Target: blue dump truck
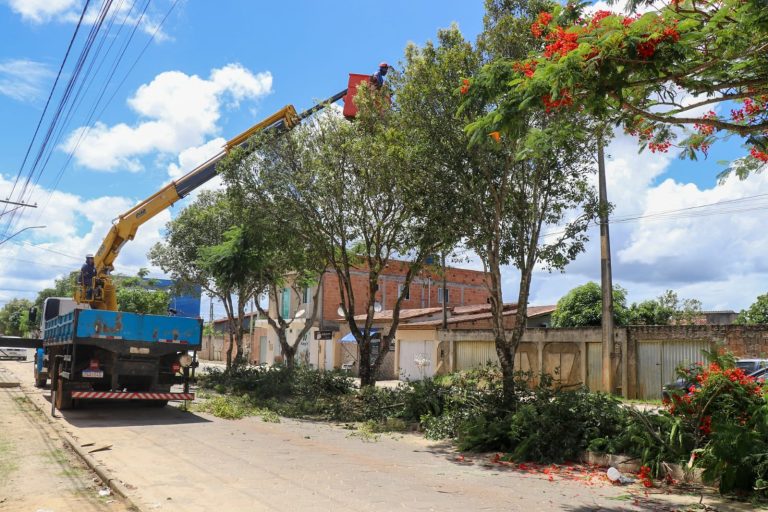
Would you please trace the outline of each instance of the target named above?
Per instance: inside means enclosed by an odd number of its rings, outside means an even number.
[[[190,372],[197,364],[195,355],[202,344],[202,319],[169,316],[147,315],[116,311],[88,309],[68,298],[47,298],[41,316],[42,348],[37,349],[35,359],[35,384],[42,388],[51,380],[52,405],[61,411],[72,408],[87,400],[140,401],[153,406],[164,406],[170,400],[190,400],[195,397],[189,390]],[[171,392],[171,387],[178,384],[183,386],[183,392]]]

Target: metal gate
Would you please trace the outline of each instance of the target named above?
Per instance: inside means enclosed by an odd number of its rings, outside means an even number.
[[[421,341],[399,340],[400,351],[399,352],[399,366],[400,378],[408,380],[420,380],[426,377],[431,377],[434,373],[434,368],[436,363],[433,359],[433,341]]]
[[[586,344],[587,346],[587,362],[586,367],[587,369],[586,384],[590,391],[602,391],[602,343],[591,342]]]
[[[638,382],[638,398],[645,399],[656,399],[660,398],[663,386],[676,380],[676,370],[678,366],[691,364],[706,359],[702,351],[711,349],[711,342],[706,340],[651,340],[638,342],[638,364],[637,368]]]
[[[456,343],[456,370],[466,370],[481,367],[490,363],[494,364],[498,364],[498,358],[493,341],[460,341]]]

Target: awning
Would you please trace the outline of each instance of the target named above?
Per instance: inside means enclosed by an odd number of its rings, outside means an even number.
[[[356,343],[355,335],[351,332],[341,338],[340,343]],[[380,329],[372,328],[370,332],[372,339],[377,338],[381,337],[379,335]]]

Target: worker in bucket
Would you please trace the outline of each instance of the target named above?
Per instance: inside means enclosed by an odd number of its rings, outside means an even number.
[[[86,300],[91,300],[93,297],[93,279],[96,273],[93,254],[86,254],[86,262],[82,265],[79,279],[80,285],[84,287],[86,291]]]
[[[379,70],[371,76],[371,82],[376,89],[380,89],[384,83],[385,77],[390,67],[386,62],[381,62],[379,66]]]

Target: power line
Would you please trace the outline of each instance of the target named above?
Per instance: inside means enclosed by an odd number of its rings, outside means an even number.
[[[32,138],[29,144],[13,185],[10,195],[13,194],[23,171],[35,140],[37,136],[59,80],[80,28],[91,0],[86,0],[85,4],[82,11],[74,32],[69,43],[55,80],[48,97],[44,108],[39,119]],[[4,232],[4,235],[10,227],[9,225]],[[2,212],[5,213],[5,205]]]
[[[107,90],[106,86],[111,80],[117,70],[136,31],[146,11],[149,4],[148,0],[143,9],[141,15],[132,30],[127,43],[123,45],[121,52],[119,56],[113,65],[109,77],[88,117],[85,130],[81,131],[80,135],[74,147],[70,150],[64,163],[57,174],[52,187],[50,191],[43,207],[38,215],[38,219],[43,213],[49,204],[53,194],[57,189],[60,182],[81,142],[93,127],[94,111],[98,106]],[[116,95],[121,89],[137,64],[159,32],[164,24],[175,8],[179,0],[175,0],[148,39],[145,44],[121,79],[119,83],[114,89],[112,93],[96,115],[94,119],[100,119],[108,106],[112,103]]]
[[[768,203],[755,205],[743,205],[738,203],[746,203],[762,198],[768,198],[768,193],[727,200],[719,201],[718,202],[675,209],[648,213],[643,215],[637,214],[622,217],[618,217],[609,220],[609,224],[616,224],[643,221],[679,220],[689,218],[707,217],[717,215],[764,210],[768,209]],[[566,230],[562,230],[553,232],[542,234],[540,238],[544,238],[564,234]],[[596,226],[599,224],[590,224],[590,227]],[[710,207],[711,211],[703,210]],[[721,208],[726,205],[729,208]]]

